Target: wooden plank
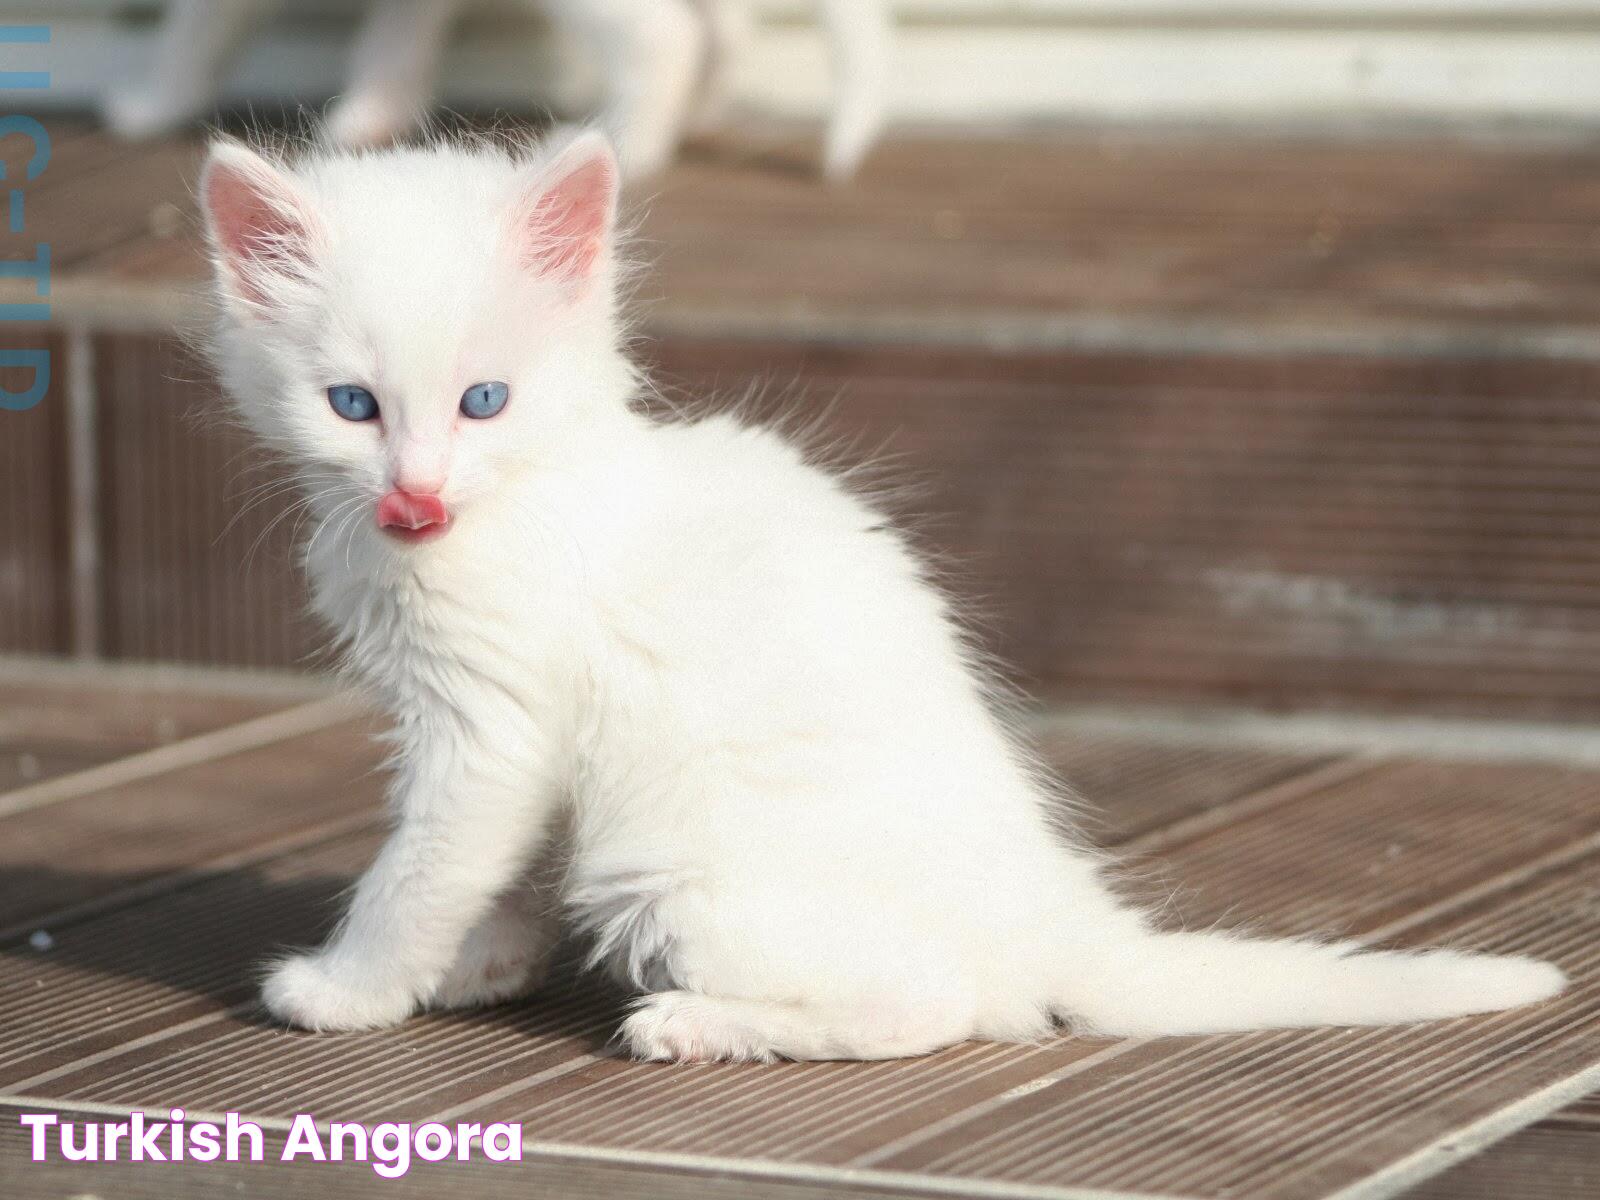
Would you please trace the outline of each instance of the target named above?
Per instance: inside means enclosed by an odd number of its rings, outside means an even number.
[[[52,270],[69,277],[78,264],[132,239],[171,227],[185,206],[177,203],[197,179],[203,142],[192,136],[141,144],[124,143],[98,133],[79,150],[77,142],[67,146],[59,159],[55,156],[27,192],[27,233],[33,240],[50,245]]]
[[[989,312],[1101,317],[1112,342],[1145,320],[1248,325],[1266,344],[1289,329],[1388,329],[1398,345],[1410,323],[1471,327],[1482,338],[1491,323],[1563,323],[1590,306],[1580,266],[1593,248],[1557,249],[1584,239],[1582,214],[1594,204],[1595,162],[1560,149],[1430,150],[1402,143],[1338,144],[1101,131],[1028,140],[891,140],[848,193],[831,194],[800,174],[758,161],[688,163],[658,187],[644,230],[654,269],[642,292],[675,329],[728,314],[761,312],[799,328],[805,319],[853,321],[894,312],[910,320]]]
[[[88,752],[65,752],[52,748],[9,739],[0,739],[0,797],[18,788],[61,775],[74,773],[104,761],[109,755]]]
[[[1086,833],[1105,845],[1117,845],[1166,829],[1188,817],[1217,808],[1286,781],[1303,778],[1337,756],[1251,749],[1246,747],[1216,748],[1165,742],[1130,729],[1127,733],[1091,736],[1074,730],[1056,731],[1043,739],[1038,750],[1046,762],[1084,801],[1081,823]]]
[[[255,850],[264,854],[287,838],[310,840],[353,819],[369,819],[376,804],[378,752],[372,741],[372,721],[354,703],[308,681],[224,678],[197,672],[82,670],[36,663],[0,664],[0,915],[0,930],[25,933],[37,922],[147,892],[162,880]]]
[[[0,410],[0,511],[6,515],[0,526],[0,653],[64,653],[70,649],[70,574],[64,401],[68,368],[65,337],[41,327],[10,325],[0,331],[0,350],[45,350],[50,356],[50,385],[42,402],[25,411]],[[22,395],[36,385],[32,368],[0,367],[0,386]]]
[[[1524,1131],[1406,1193],[1408,1200],[1588,1200],[1600,1193],[1600,1131],[1552,1123]]]
[[[279,712],[273,712],[242,723],[90,767],[73,774],[45,780],[0,795],[0,818],[30,813],[91,794],[108,791],[260,747],[288,741],[308,732],[346,722],[356,709],[343,697],[335,695]]]
[[[295,545],[305,512],[283,476],[223,413],[224,402],[210,373],[172,340],[108,336],[97,339],[101,395],[118,397],[117,404],[104,406],[100,433],[105,625],[108,657],[138,661],[173,661],[232,666],[304,666],[324,661],[325,640],[306,617]]]
[[[196,872],[212,860],[280,845],[286,839],[314,840],[331,829],[377,820],[382,781],[376,770],[383,754],[372,738],[372,721],[342,705],[317,704],[170,747],[195,750],[135,771],[119,763],[53,781],[59,792],[34,805],[16,804],[27,792],[0,795],[0,932],[49,922],[70,912],[139,894],[153,881]],[[59,790],[75,778],[84,779],[85,787]]]
[[[1576,1124],[1580,1124],[1600,1131],[1600,1091],[1581,1101],[1563,1112],[1563,1118]]]
[[[180,681],[156,671],[86,672],[42,670],[21,663],[0,665],[0,749],[12,746],[89,756],[99,761],[190,738],[327,695],[314,681],[288,688],[268,682],[248,687],[207,686],[201,673],[192,673]]]
[[[0,142],[0,162],[4,167],[6,180],[20,182],[24,193],[25,232],[40,240],[41,228],[34,224],[35,206],[42,200],[48,209],[50,196],[62,195],[67,185],[105,171],[127,169],[140,147],[119,142],[100,131],[95,122],[73,114],[41,114],[37,116],[49,140],[48,159],[31,179],[27,173],[39,148],[33,138],[17,131]],[[72,230],[61,229],[70,239],[61,249],[70,251]],[[59,227],[51,226],[48,231],[52,236]]]
[[[38,1084],[44,1075],[98,1060],[99,1056],[135,1052],[143,1040],[177,1038],[195,1019],[235,1010],[241,1017],[252,1012],[256,968],[266,947],[314,937],[334,918],[334,900],[376,841],[372,836],[339,838],[332,846],[190,880],[189,885],[75,924],[52,922],[53,947],[40,952],[19,936],[11,947],[8,989],[15,1019],[0,1022],[0,1055],[9,1055],[18,1070],[9,1082]],[[41,1005],[46,995],[88,997],[98,994],[77,1024]],[[257,1026],[259,1034],[283,1045],[283,1033]],[[42,1042],[38,1037],[40,1019],[49,1029]],[[11,1091],[46,1095],[29,1086]]]
[[[102,670],[93,673],[15,660],[0,665],[0,815],[10,812],[18,793],[37,795],[46,781],[57,781],[160,746],[169,746],[284,708],[317,695],[318,689],[310,684],[287,687],[253,683],[246,688],[207,686],[195,675],[180,683],[149,670],[119,676]]]

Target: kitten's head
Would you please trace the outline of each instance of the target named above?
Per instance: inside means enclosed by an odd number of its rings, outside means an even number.
[[[226,140],[213,146],[199,185],[223,311],[215,352],[227,386],[249,424],[294,460],[327,498],[346,506],[370,505],[372,522],[403,543],[442,534],[455,514],[490,497],[508,475],[541,463],[558,466],[563,452],[625,405],[633,376],[619,348],[614,240],[618,169],[608,143],[587,133],[518,153],[487,144],[444,145],[363,155],[311,155],[292,164]]]

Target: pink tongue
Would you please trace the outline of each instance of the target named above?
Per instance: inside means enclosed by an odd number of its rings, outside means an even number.
[[[437,495],[412,493],[396,490],[389,493],[380,500],[377,509],[377,521],[381,528],[397,527],[403,529],[416,530],[435,525],[445,525],[448,521],[448,512],[443,502]]]

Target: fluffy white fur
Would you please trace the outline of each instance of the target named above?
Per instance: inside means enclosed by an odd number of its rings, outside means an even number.
[[[230,142],[215,146],[202,183],[223,305],[215,355],[245,418],[299,466],[316,527],[305,552],[317,610],[396,718],[395,829],[327,946],[274,968],[264,998],[280,1019],[317,1031],[386,1027],[427,1006],[489,1003],[536,985],[560,916],[592,939],[595,961],[640,995],[621,1033],[635,1055],[662,1059],[879,1058],[923,1053],[965,1039],[1037,1039],[1058,1023],[1103,1034],[1156,1035],[1310,1024],[1399,1022],[1500,1009],[1556,994],[1563,976],[1544,962],[1452,952],[1363,952],[1352,946],[1159,931],[1107,889],[1098,860],[1053,823],[1051,786],[999,716],[949,605],[887,516],[773,433],[725,416],[684,423],[641,414],[637,373],[621,349],[613,226],[617,167],[604,140],[587,134],[541,149],[451,145],[362,156],[312,155],[290,166]],[[396,543],[374,524],[375,502],[394,486],[438,490],[453,517],[445,535],[422,545]],[[330,411],[325,388],[361,383],[379,396],[382,420],[350,424]],[[490,421],[460,419],[457,397],[484,379],[510,384],[510,406]]]
[[[721,107],[731,66],[748,39],[751,16],[742,0],[529,0],[595,50],[605,91],[603,119],[616,140],[625,171],[638,177],[668,165],[686,128],[709,123]],[[328,114],[327,133],[332,144],[345,148],[379,147],[421,125],[432,102],[435,78],[451,25],[464,0],[374,0],[352,51],[349,89]],[[146,137],[180,127],[212,108],[228,65],[272,0],[172,0],[148,76],[107,96],[105,111],[110,126],[127,137]],[[824,173],[837,180],[851,176],[882,128],[891,45],[891,23],[883,0],[817,0],[834,62],[835,90],[823,157]]]

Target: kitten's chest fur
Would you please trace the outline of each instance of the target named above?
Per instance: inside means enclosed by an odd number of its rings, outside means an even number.
[[[501,721],[509,704],[576,770],[628,772],[676,747],[768,742],[787,729],[817,730],[870,702],[889,682],[860,677],[869,654],[859,605],[844,598],[871,593],[880,602],[918,592],[909,561],[894,541],[864,531],[882,518],[813,469],[781,440],[728,419],[687,426],[634,426],[583,462],[569,458],[559,472],[540,472],[416,554],[397,556],[386,545],[325,546],[307,559],[317,611],[336,631],[350,663],[400,717],[439,707],[476,722]]]
[[[402,719],[425,709],[482,715],[485,690],[499,690],[504,700],[545,708],[553,703],[556,680],[571,676],[577,630],[556,614],[572,611],[558,582],[535,578],[520,553],[475,554],[445,543],[468,530],[450,531],[444,542],[400,559],[362,541],[376,542],[383,534],[364,531],[352,547],[309,552],[306,561],[313,611],[331,632],[347,667]]]
[[[453,710],[455,715],[481,720],[513,706],[545,727],[550,736],[570,743],[601,703],[621,647],[654,640],[660,634],[637,599],[637,557],[629,548],[648,533],[639,524],[572,499],[530,489],[497,500],[498,519],[464,522],[437,542],[405,556],[394,556],[376,531],[363,531],[350,544],[313,547],[306,559],[314,613],[331,629],[348,666],[402,718],[421,709]]]

